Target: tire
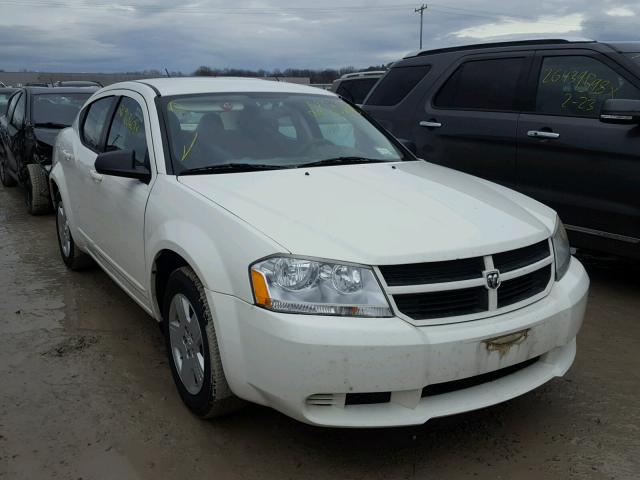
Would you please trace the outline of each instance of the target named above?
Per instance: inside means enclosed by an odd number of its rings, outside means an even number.
[[[91,257],[87,254],[79,250],[76,246],[70,231],[68,220],[64,206],[59,193],[58,193],[55,200],[56,220],[56,230],[59,249],[63,261],[68,268],[75,271],[85,269],[91,267],[94,263]]]
[[[44,170],[40,165],[34,164],[27,165],[28,177],[25,185],[26,193],[26,203],[28,212],[32,215],[41,215],[51,212],[51,202],[49,192],[49,188],[47,176]]]
[[[0,158],[0,181],[4,187],[12,187],[16,185],[16,181],[6,170],[6,161],[4,158]]]
[[[211,418],[231,413],[245,404],[232,393],[226,380],[222,364],[213,320],[202,283],[190,267],[181,267],[173,272],[168,279],[163,302],[163,324],[168,358],[174,380],[182,400],[192,412],[202,418]]]

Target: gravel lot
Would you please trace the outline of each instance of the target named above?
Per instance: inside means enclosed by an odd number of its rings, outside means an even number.
[[[192,416],[180,402],[169,371],[161,335],[155,323],[98,268],[80,274],[67,271],[59,257],[53,216],[29,217],[24,209],[22,189],[0,189],[0,478],[15,479],[180,479],[184,478],[345,479],[466,478],[501,479],[638,479],[640,470],[640,264],[618,259],[581,255],[593,281],[587,317],[578,341],[578,357],[569,374],[510,402],[468,414],[433,420],[420,427],[363,431],[313,428],[268,409],[252,405],[228,418],[206,423]]]

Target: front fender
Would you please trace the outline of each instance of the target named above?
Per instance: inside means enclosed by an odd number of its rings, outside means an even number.
[[[249,302],[253,301],[249,278],[249,265],[259,259],[278,252],[289,253],[286,249],[269,238],[236,216],[188,187],[179,183],[175,176],[158,175],[150,196],[145,217],[145,247],[149,286],[153,285],[153,267],[158,254],[164,250],[171,250],[186,260],[208,290],[237,297]]]

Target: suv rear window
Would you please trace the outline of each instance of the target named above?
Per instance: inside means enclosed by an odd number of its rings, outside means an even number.
[[[520,58],[506,58],[468,61],[460,66],[446,82],[437,95],[434,102],[436,107],[476,110],[505,111],[512,111],[517,109],[517,96],[519,83],[525,64],[525,57]]]
[[[382,106],[392,106],[398,104],[425,76],[430,71],[431,65],[424,65],[422,66],[416,66],[396,67],[391,69],[378,83],[370,95],[366,103],[367,105]]]

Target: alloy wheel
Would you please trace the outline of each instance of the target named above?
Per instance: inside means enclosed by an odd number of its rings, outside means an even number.
[[[168,322],[171,351],[173,360],[180,379],[186,390],[193,395],[197,395],[202,388],[204,380],[204,363],[203,334],[195,310],[187,297],[182,294],[176,294],[171,301]]]
[[[69,257],[71,252],[71,238],[68,220],[62,202],[59,201],[57,211],[57,224],[58,236],[60,244],[61,249],[65,257]]]

